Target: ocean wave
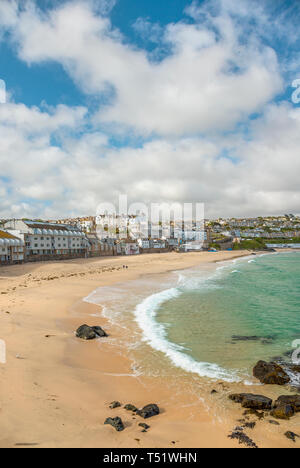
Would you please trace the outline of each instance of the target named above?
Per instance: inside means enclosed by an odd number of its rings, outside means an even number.
[[[178,298],[183,293],[177,288],[171,288],[152,295],[148,297],[136,306],[134,313],[136,321],[142,331],[142,340],[150,345],[154,349],[163,353],[175,366],[188,372],[197,374],[202,377],[206,377],[214,379],[221,379],[225,381],[232,382],[241,380],[233,373],[231,373],[214,363],[200,362],[195,360],[190,356],[184,353],[184,347],[168,341],[165,327],[156,321],[156,314],[162,304],[172,299]]]

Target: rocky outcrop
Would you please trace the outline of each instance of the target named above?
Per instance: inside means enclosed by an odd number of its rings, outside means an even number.
[[[138,410],[138,408],[131,404],[127,404],[124,406],[125,410],[134,412],[135,414]]]
[[[147,424],[145,423],[140,423],[138,424],[141,428],[142,427],[147,430],[148,429],[151,427]]]
[[[293,406],[288,404],[281,403],[280,405],[279,405],[271,411],[270,415],[275,418],[278,419],[288,420],[291,416],[292,417],[295,413]]]
[[[155,404],[149,404],[145,406],[142,409],[137,411],[137,414],[143,418],[146,419],[154,416],[159,414],[160,412],[159,407]]]
[[[117,401],[113,401],[109,406],[110,409],[114,409],[120,407],[121,407],[121,403]]]
[[[114,418],[107,418],[104,423],[104,424],[108,424],[115,428],[115,430],[119,432],[124,430],[124,425],[120,417],[116,417]]]
[[[92,327],[91,327],[99,337],[106,337],[108,336],[106,332],[99,326],[94,326]]]
[[[229,399],[230,399],[235,402],[241,404],[243,408],[248,408],[258,410],[271,410],[272,406],[272,399],[269,398],[262,395],[257,395],[251,394],[241,393],[239,394],[233,394],[229,395]]]
[[[286,431],[284,435],[289,439],[293,441],[294,442],[296,442],[296,438],[299,438],[300,436],[291,431]]]
[[[290,382],[290,378],[281,366],[274,362],[268,363],[264,361],[259,361],[256,365],[253,370],[253,375],[262,383],[267,384],[284,385]]]
[[[299,374],[300,372],[300,365],[290,364],[287,365],[287,366],[290,371],[295,374]]]
[[[300,395],[282,395],[276,400],[274,404],[274,408],[276,408],[284,404],[287,404],[292,406],[294,410],[294,412],[300,412]]]
[[[234,439],[238,440],[239,444],[243,444],[250,448],[258,448],[258,447],[255,442],[248,437],[243,431],[239,430],[235,430],[228,436],[230,439]]]
[[[272,336],[265,336],[267,337],[259,336],[255,336],[257,335],[251,336],[238,335],[234,335],[233,334],[232,339],[234,342],[241,341],[260,341],[265,344],[269,344],[273,342],[275,338]]]
[[[93,326],[91,327],[85,324],[79,327],[76,331],[76,336],[79,338],[86,340],[90,340],[94,339],[98,337],[106,337],[108,336],[104,330],[101,327],[97,326]]]

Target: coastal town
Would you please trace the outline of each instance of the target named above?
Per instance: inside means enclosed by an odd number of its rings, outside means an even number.
[[[144,214],[118,216],[105,213],[97,216],[93,216],[52,220],[4,219],[0,220],[0,265],[7,265],[28,262],[124,255],[136,255],[144,253],[164,253],[172,251],[183,252],[195,251],[246,250],[262,250],[286,248],[293,248],[300,249],[300,216],[289,214],[274,216],[250,218],[206,219],[202,224],[195,221],[175,221],[151,223]]]

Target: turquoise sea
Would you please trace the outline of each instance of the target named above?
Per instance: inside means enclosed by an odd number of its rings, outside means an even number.
[[[197,362],[213,363],[230,372],[242,376],[250,375],[252,367],[258,359],[268,360],[283,355],[293,349],[292,345],[296,339],[300,339],[300,253],[285,253],[285,254],[254,256],[250,258],[219,265],[214,273],[204,275],[196,271],[183,274],[178,290],[181,294],[163,303],[157,311],[156,320],[165,327],[167,340],[182,347],[185,354],[191,357]]]
[[[284,353],[292,351],[295,340],[300,339],[300,251],[287,253],[255,255],[230,261],[204,265],[200,267],[172,273],[161,277],[147,277],[111,288],[101,288],[94,292],[87,300],[105,305],[104,314],[124,330],[124,335],[136,361],[136,367],[140,372],[171,375],[181,372],[195,374],[201,377],[231,381],[251,381],[252,367],[259,359],[268,360],[281,356],[288,360]]]

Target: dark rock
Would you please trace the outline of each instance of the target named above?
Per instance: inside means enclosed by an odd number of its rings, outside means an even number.
[[[76,336],[79,338],[87,340],[95,339],[97,336],[96,332],[90,327],[87,325],[81,325],[76,331]]]
[[[275,338],[274,336],[265,336],[267,337],[259,336],[255,336],[257,335],[251,336],[233,335],[232,338],[232,340],[236,342],[239,341],[260,341],[265,344],[269,344],[273,342]]]
[[[160,412],[159,407],[155,404],[151,404],[147,405],[143,408],[141,410],[137,411],[137,414],[145,419],[152,417],[159,414]]]
[[[267,421],[271,424],[276,425],[280,426],[278,425],[280,425],[277,421],[273,420],[271,420]]]
[[[281,365],[284,364],[285,364],[285,359],[281,356],[275,356],[271,358],[271,361]]]
[[[292,356],[294,352],[294,350],[290,350],[292,351],[287,351],[283,353],[283,356],[290,358],[292,358]]]
[[[288,367],[290,371],[296,374],[300,373],[300,365],[290,364],[289,363]]]
[[[290,378],[286,372],[285,372],[281,366],[274,362],[268,363],[264,361],[259,361],[256,365],[253,370],[253,375],[262,383],[267,384],[271,384],[284,385],[290,382]]]
[[[247,408],[259,410],[270,410],[272,407],[272,401],[271,399],[261,395],[258,395],[242,393],[240,394],[233,394],[229,395],[229,398],[233,401],[241,404],[243,408]]]
[[[212,396],[214,394],[215,394],[219,393],[214,389],[211,391]]]
[[[94,339],[98,337],[106,337],[107,335],[105,331],[100,327],[96,326],[91,327],[85,324],[79,327],[76,331],[76,335],[77,337],[85,340],[89,340]]]
[[[274,408],[278,408],[277,407],[282,405],[283,404],[287,404],[292,406],[295,412],[300,412],[300,395],[282,395],[276,400],[274,404]]]
[[[91,327],[99,337],[106,337],[108,336],[106,332],[99,326],[94,326],[92,327]]]
[[[113,401],[109,406],[109,408],[113,409],[117,408],[121,406],[121,403],[117,401]]]
[[[270,415],[276,418],[277,419],[282,419],[287,420],[295,414],[294,407],[288,404],[281,403],[280,405],[279,405],[271,411]]]
[[[243,425],[247,428],[253,429],[256,425],[256,422],[247,422]]]
[[[267,344],[265,345],[270,344],[274,343],[273,342],[273,339],[267,338],[262,338],[261,341],[262,344]]]
[[[265,415],[264,412],[260,412],[254,409],[250,409],[246,410],[243,414],[244,416],[249,415],[255,415],[259,420],[263,419]]]
[[[233,341],[258,341],[262,338],[261,337],[257,336],[247,336],[233,335],[232,338]]]
[[[287,431],[284,435],[289,439],[293,441],[294,442],[296,442],[296,437],[299,438],[300,436],[294,433],[295,432]]]
[[[104,424],[108,424],[115,428],[117,432],[125,430],[124,429],[124,425],[120,417],[117,417],[113,418],[107,418],[104,423]]]
[[[137,409],[134,405],[130,404],[126,404],[124,407],[127,411],[131,411],[135,413],[138,411],[138,407]]]
[[[144,430],[148,430],[150,427],[148,424],[144,423],[139,423],[139,426],[144,428]]]
[[[240,431],[234,431],[228,436],[230,439],[234,439],[238,440],[239,444],[243,444],[251,448],[258,448],[258,447],[244,432]]]
[[[246,419],[241,419],[237,420],[238,422],[244,425],[246,423]]]

